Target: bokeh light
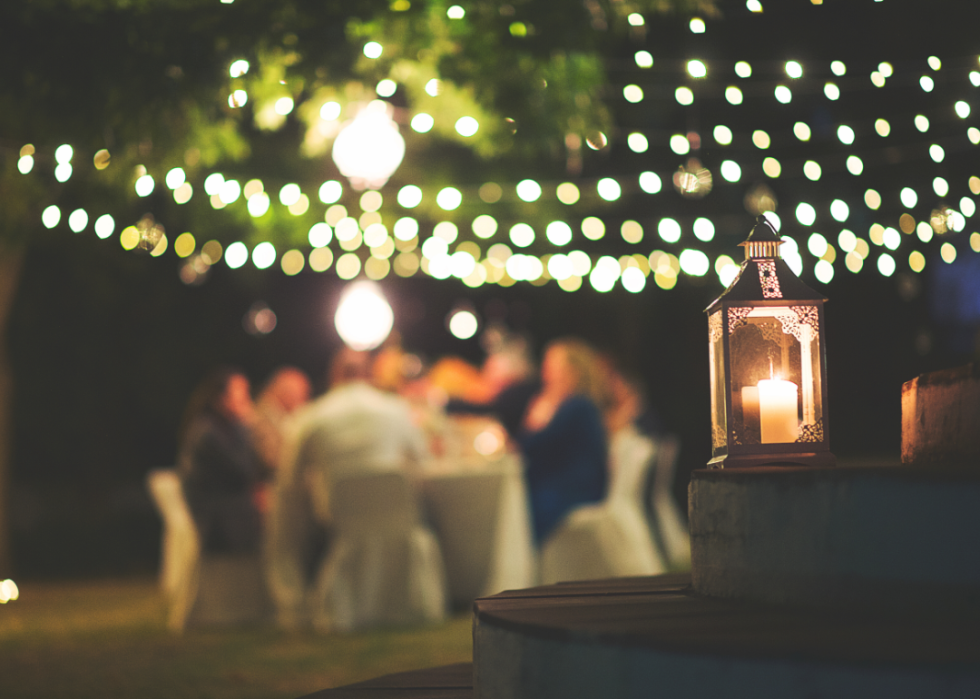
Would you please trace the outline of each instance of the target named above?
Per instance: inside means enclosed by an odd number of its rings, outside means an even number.
[[[626,100],[631,103],[637,103],[643,100],[643,90],[637,85],[631,84],[623,87],[623,95]]]
[[[606,177],[599,180],[597,184],[597,191],[600,197],[607,201],[615,201],[621,197],[621,188],[619,184],[615,179]]]
[[[675,98],[678,103],[684,106],[688,106],[693,104],[694,98],[693,91],[689,88],[685,86],[682,86],[675,89]]]
[[[426,113],[417,113],[412,119],[410,123],[411,128],[418,133],[427,133],[434,127],[434,118],[430,115]]]
[[[729,160],[725,160],[721,162],[720,171],[722,178],[729,182],[738,182],[741,178],[741,167],[735,161]]]
[[[115,222],[113,218],[110,214],[102,214],[96,221],[94,225],[94,229],[97,236],[101,239],[109,238],[113,233],[115,229]]]
[[[571,242],[573,234],[571,227],[566,223],[562,221],[552,221],[546,228],[546,237],[553,245],[562,246],[569,244]]]
[[[267,269],[274,263],[277,257],[277,253],[273,244],[267,241],[257,244],[252,253],[252,263],[259,269]]]
[[[246,207],[249,213],[252,217],[260,217],[267,213],[271,205],[271,200],[267,193],[263,192],[259,192],[248,199]]]
[[[470,116],[464,116],[457,120],[455,125],[455,129],[462,137],[471,137],[476,134],[479,129],[479,124],[477,120]]]
[[[580,199],[580,193],[578,187],[572,183],[566,182],[561,184],[557,187],[556,194],[559,201],[564,204],[569,205],[575,204]]]
[[[343,293],[334,318],[335,326],[341,338],[348,347],[357,351],[367,351],[378,347],[389,335],[393,326],[394,316],[391,308],[378,285],[370,281],[359,281],[348,286]],[[342,259],[349,257],[345,254]]]
[[[637,221],[631,220],[626,220],[621,226],[621,235],[624,241],[628,243],[635,244],[641,242],[643,238],[643,228]]]
[[[581,224],[581,229],[586,238],[593,241],[601,239],[605,233],[605,225],[603,221],[596,217],[586,217]]]
[[[61,217],[61,213],[60,208],[55,205],[50,205],[43,210],[41,218],[43,225],[50,230],[59,224]]]
[[[465,340],[473,337],[477,332],[479,327],[479,323],[475,314],[468,310],[457,310],[450,315],[448,322],[448,327],[451,334],[458,339]]]
[[[679,259],[681,270],[685,273],[692,276],[704,276],[711,268],[710,261],[706,254],[700,250],[692,249],[685,249],[680,254]]]
[[[682,134],[675,134],[671,136],[669,143],[671,150],[678,155],[684,155],[690,152],[690,142],[686,136]]]
[[[542,193],[541,186],[535,181],[530,179],[526,179],[519,182],[516,186],[516,192],[519,198],[524,201],[529,203],[537,201],[540,197]]]
[[[658,235],[666,242],[671,243],[675,243],[680,240],[682,233],[680,224],[674,218],[662,218],[658,225]]]
[[[224,252],[224,259],[227,266],[233,269],[237,269],[243,266],[247,261],[249,256],[248,249],[243,242],[237,241],[230,244]]]
[[[714,239],[715,233],[715,227],[711,220],[703,217],[699,217],[695,219],[693,226],[693,231],[696,238],[704,242],[709,242]]]
[[[648,139],[642,133],[634,132],[627,137],[627,144],[631,151],[638,153],[643,153],[647,151],[649,147]]]
[[[449,211],[457,209],[462,204],[462,195],[459,190],[453,187],[445,187],[437,194],[436,201],[437,205],[444,210]]]
[[[153,191],[155,186],[155,182],[152,176],[148,174],[144,174],[135,181],[135,190],[138,196],[143,197],[149,196]]]
[[[527,223],[518,223],[511,227],[509,234],[511,242],[515,245],[522,248],[528,247],[534,242],[535,236],[534,230]]]

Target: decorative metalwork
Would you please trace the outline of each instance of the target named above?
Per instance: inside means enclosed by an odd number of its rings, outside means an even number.
[[[773,321],[774,322],[763,322],[758,325],[764,340],[771,342],[781,343],[784,333],[782,323]]]
[[[764,299],[783,298],[776,272],[775,262],[770,259],[758,260],[759,279]]]
[[[800,323],[808,326],[816,333],[819,328],[819,314],[816,306],[808,305],[806,306],[792,306],[791,309],[796,313],[799,318]]]
[[[709,316],[709,342],[714,343],[722,338],[722,315],[720,311],[714,313]]]
[[[815,442],[819,443],[824,441],[824,433],[823,429],[822,418],[818,418],[814,424],[806,424],[801,426],[800,435],[796,441],[798,443],[804,443]]]
[[[815,306],[794,306],[787,309],[779,309],[774,315],[782,325],[783,332],[791,335],[802,344],[810,343],[817,335],[819,327],[819,316]],[[804,328],[810,329],[806,332]]]
[[[737,306],[739,307],[730,307],[728,310],[728,322],[729,326],[728,331],[730,336],[737,329],[746,323],[746,319],[753,309],[750,307]]]

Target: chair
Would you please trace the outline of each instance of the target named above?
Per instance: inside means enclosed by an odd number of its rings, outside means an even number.
[[[432,532],[421,523],[415,491],[407,477],[399,471],[343,477],[332,482],[330,496],[331,522],[334,534],[329,553],[318,574],[310,603],[314,628],[321,631],[350,631],[382,626],[405,625],[441,621],[446,613],[446,581],[440,549]]]
[[[268,615],[269,607],[259,555],[202,555],[198,534],[185,499],[180,478],[174,469],[155,469],[147,475],[147,486],[164,523],[162,539],[160,583],[168,602],[167,626],[178,633],[189,626],[222,625],[260,621]]]
[[[565,581],[640,575],[654,575],[664,572],[665,568],[653,542],[644,512],[644,486],[648,471],[653,466],[656,447],[652,440],[632,430],[622,430],[614,437],[610,451],[610,486],[605,500],[597,504],[581,506],[571,511],[541,548],[540,583],[547,584]]]
[[[200,546],[197,532],[183,493],[181,481],[175,470],[170,468],[159,468],[149,472],[147,476],[147,487],[163,522],[159,579],[161,588],[168,600],[174,600],[182,589],[186,587],[196,565],[200,554]]]
[[[673,495],[673,487],[680,444],[676,436],[670,435],[658,440],[658,447],[653,470],[653,481],[649,499],[650,515],[657,539],[663,549],[666,560],[672,568],[683,568],[690,565],[690,539],[686,521]]]

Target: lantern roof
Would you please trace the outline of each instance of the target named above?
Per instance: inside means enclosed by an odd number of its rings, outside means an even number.
[[[759,216],[745,241],[739,244],[746,249],[746,259],[742,264],[738,274],[726,290],[707,307],[706,312],[710,313],[724,304],[756,303],[760,305],[776,305],[798,301],[814,301],[825,302],[826,298],[803,283],[779,254],[778,248],[783,243],[765,216]]]
[[[750,232],[746,240],[739,244],[739,246],[747,246],[753,243],[775,243],[780,246],[784,242],[780,239],[772,225],[764,215],[759,215],[756,220],[756,223]]]

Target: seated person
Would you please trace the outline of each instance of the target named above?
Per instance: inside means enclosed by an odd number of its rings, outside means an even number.
[[[524,459],[525,477],[528,485],[535,542],[540,546],[569,512],[578,505],[599,502],[605,497],[607,486],[607,443],[601,409],[606,401],[604,381],[595,352],[584,342],[574,339],[563,339],[551,343],[546,350],[541,371],[542,389],[532,398],[517,438]]]
[[[304,608],[313,583],[311,573],[320,567],[320,561],[308,559],[318,554],[321,559],[325,551],[309,552],[316,549],[315,539],[323,536],[331,522],[330,503],[332,484],[340,478],[399,470],[414,472],[426,455],[426,447],[422,431],[413,423],[409,404],[402,397],[372,387],[370,354],[344,349],[335,358],[331,366],[330,391],[300,410],[283,453],[282,465],[277,475],[275,501],[270,524],[269,583],[277,609],[279,624],[287,628],[303,625],[305,614]],[[325,555],[331,554],[328,543]]]
[[[255,449],[249,427],[256,417],[248,379],[239,371],[225,367],[216,371],[204,379],[192,395],[186,411],[178,455],[178,469],[181,475],[185,496],[199,535],[203,552],[209,553],[256,553],[259,549],[261,530],[261,518],[254,494],[268,474],[263,461]]]

